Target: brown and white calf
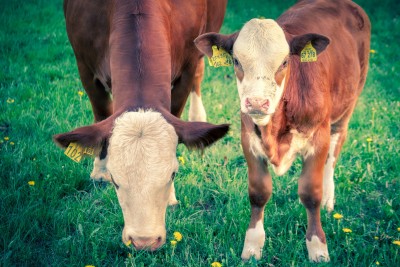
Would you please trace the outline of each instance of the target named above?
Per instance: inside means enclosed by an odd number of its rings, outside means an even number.
[[[188,97],[191,93],[192,105],[190,109],[190,120],[205,121],[205,114],[200,95],[200,84],[203,73],[203,54],[195,48],[193,41],[199,34],[209,31],[219,31],[223,20],[226,7],[226,0],[173,0],[148,1],[144,0],[65,0],[64,5],[67,33],[75,54],[81,80],[91,102],[95,120],[94,124],[76,129],[70,132],[56,135],[53,140],[64,148],[75,142],[85,147],[95,147],[97,152],[91,177],[95,179],[111,180],[115,186],[119,202],[122,209],[125,224],[122,236],[124,243],[131,243],[138,249],[145,249],[155,250],[166,241],[165,216],[167,204],[177,204],[173,180],[178,168],[176,149],[179,142],[191,148],[203,148],[210,145],[225,135],[229,128],[227,124],[215,125],[204,122],[185,122],[179,119]]]
[[[330,261],[325,234],[320,223],[320,207],[325,206],[330,212],[334,207],[334,191],[333,170],[346,136],[349,121],[366,79],[370,45],[370,22],[364,11],[353,2],[344,0],[336,1],[308,0],[298,2],[276,20],[266,19],[253,19],[246,23],[240,31],[230,35],[210,33],[198,37],[195,41],[198,48],[209,56],[213,55],[211,47],[215,45],[228,51],[233,57],[241,110],[242,132],[241,136],[243,151],[248,165],[249,193],[251,208],[251,219],[246,235],[242,255],[242,259],[248,259],[252,256],[259,260],[264,245],[265,233],[263,226],[264,208],[272,193],[272,179],[267,167],[269,163],[277,175],[282,175],[289,169],[297,155],[302,156],[303,164],[301,175],[298,181],[298,194],[307,212],[308,222],[306,241],[310,261]],[[301,57],[310,42],[318,56],[315,62],[302,62]],[[303,57],[307,61],[311,58]]]

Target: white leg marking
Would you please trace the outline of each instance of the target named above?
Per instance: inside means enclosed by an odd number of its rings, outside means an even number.
[[[306,244],[310,261],[315,262],[328,262],[330,261],[329,254],[327,246],[327,244],[322,243],[316,235],[313,235],[310,242],[306,238]]]
[[[178,200],[176,198],[175,190],[174,186],[174,182],[173,181],[171,188],[170,197],[169,195],[168,205],[170,205],[170,206],[179,204]]]
[[[195,121],[206,122],[206,112],[202,102],[201,96],[198,96],[195,92],[191,92],[190,97],[189,119],[189,121]]]
[[[95,157],[94,163],[93,165],[93,169],[90,175],[91,178],[96,181],[101,181],[105,180],[107,181],[111,181],[111,177],[109,172],[107,168],[106,169],[107,157],[101,160],[99,157]]]
[[[330,147],[327,161],[326,161],[324,169],[323,186],[323,192],[322,203],[321,203],[323,207],[326,207],[327,211],[330,212],[334,209],[334,186],[335,188],[334,181],[334,166],[335,159],[334,154],[337,143],[340,136],[340,134],[335,134],[331,136]]]
[[[256,227],[254,228],[250,228],[246,231],[246,235],[243,249],[241,257],[244,260],[248,260],[252,255],[257,260],[261,259],[262,254],[262,250],[264,246],[265,238],[265,233],[262,220],[261,220],[256,223]]]

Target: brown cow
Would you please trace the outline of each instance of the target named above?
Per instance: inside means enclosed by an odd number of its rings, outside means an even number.
[[[275,21],[270,19],[252,19],[238,32],[231,35],[223,35],[211,33],[200,36],[195,41],[199,49],[211,57],[213,44],[229,52],[233,57],[241,108],[242,134],[242,147],[248,164],[249,192],[251,207],[251,220],[247,231],[242,255],[242,259],[248,259],[252,256],[259,260],[266,236],[263,227],[264,208],[272,193],[272,181],[267,166],[268,161],[277,175],[283,175],[290,167],[297,154],[302,157],[303,165],[298,187],[298,194],[307,211],[308,221],[306,241],[310,261],[330,261],[325,235],[320,223],[320,206],[326,206],[329,211],[333,210],[334,202],[333,169],[346,136],[349,121],[359,95],[365,83],[368,65],[370,42],[370,22],[364,11],[352,1],[301,0]]]
[[[224,136],[228,129],[229,125],[214,125],[204,122],[185,122],[179,119],[187,99],[191,91],[195,109],[190,108],[190,120],[206,120],[199,93],[203,70],[203,54],[198,51],[193,43],[196,36],[207,31],[219,31],[226,8],[226,0],[173,0],[152,1],[142,0],[64,0],[64,9],[68,36],[75,54],[81,80],[91,102],[96,124],[76,129],[68,133],[56,135],[53,140],[63,147],[67,147],[72,143],[77,143],[84,147],[95,147],[97,152],[91,177],[95,179],[105,179],[113,182],[123,213],[125,225],[122,237],[125,243],[131,243],[137,248],[155,250],[165,242],[165,215],[167,204],[177,204],[173,181],[178,168],[176,149],[178,142],[192,148],[204,148]]]

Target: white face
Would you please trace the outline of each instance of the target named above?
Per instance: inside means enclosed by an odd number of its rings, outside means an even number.
[[[172,125],[168,124],[159,112],[141,110],[137,112],[126,112],[117,119],[109,142],[107,167],[111,174],[116,187],[117,196],[123,213],[125,225],[122,238],[125,243],[132,243],[138,249],[146,248],[154,250],[164,243],[166,234],[165,225],[165,214],[173,182],[173,177],[179,166],[176,156],[176,149],[178,142],[178,137]]]
[[[282,29],[274,20],[266,19],[252,19],[243,26],[233,46],[233,53],[238,90],[242,112],[250,115],[255,123],[259,125],[265,125],[269,122],[271,114],[273,114],[281,98],[284,89],[286,70],[286,62],[289,52],[289,47]]]

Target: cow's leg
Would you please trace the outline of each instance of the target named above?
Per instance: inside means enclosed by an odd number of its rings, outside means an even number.
[[[168,202],[168,205],[172,206],[173,205],[177,205],[179,203],[177,199],[176,198],[174,183],[174,181],[171,186],[171,190]]]
[[[324,167],[329,148],[329,130],[323,129],[315,133],[313,139],[315,153],[303,159],[303,167],[298,186],[298,193],[302,202],[306,209],[307,213],[308,223],[306,235],[306,243],[310,261],[318,262],[329,261],[329,256],[325,234],[322,228],[320,218],[320,208],[323,191],[323,177]]]
[[[91,71],[82,63],[78,62],[78,68],[80,75],[82,83],[88,96],[91,103],[92,109],[94,116],[95,122],[98,122],[104,120],[112,114],[112,102],[111,97],[109,93],[103,84],[100,80],[95,78]],[[105,180],[110,181],[110,174],[106,168],[107,158],[107,144],[105,143],[102,147],[100,155],[96,156],[94,160],[93,169],[90,175],[92,179],[99,181]]]
[[[250,148],[250,142],[260,142],[254,134],[250,134],[246,131],[243,122],[242,124],[242,146],[244,154],[245,155],[248,167],[248,186],[249,198],[251,206],[251,216],[249,225],[246,233],[244,245],[241,257],[244,260],[249,260],[253,255],[256,260],[261,258],[265,240],[264,221],[264,208],[272,193],[272,178],[268,171],[267,164],[264,159],[255,156]]]
[[[196,77],[196,71],[198,63],[190,65],[190,63],[185,69],[181,75],[174,83],[172,87],[171,98],[171,113],[177,117],[180,117],[182,113],[190,93],[192,92],[195,85]],[[197,101],[196,105],[199,103]]]
[[[204,72],[204,60],[200,58],[195,74],[193,86],[190,95],[189,119],[189,121],[199,121],[206,122],[206,112],[204,106],[202,102],[201,93],[201,83],[203,78]]]

